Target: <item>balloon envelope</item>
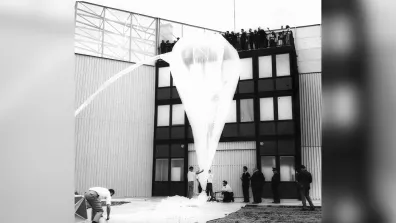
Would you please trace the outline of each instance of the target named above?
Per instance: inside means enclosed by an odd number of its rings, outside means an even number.
[[[197,155],[197,159],[200,169],[204,169],[203,175],[200,179],[201,186],[205,189],[208,173],[206,172],[210,169],[226,119],[229,112],[231,103],[238,83],[240,71],[240,60],[237,52],[220,34],[198,34],[192,37],[181,38],[173,48],[172,52],[163,58],[169,63],[172,76],[192,128],[194,140],[194,147]]]

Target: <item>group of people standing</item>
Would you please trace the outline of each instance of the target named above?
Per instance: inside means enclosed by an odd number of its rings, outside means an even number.
[[[244,165],[242,175],[240,178],[242,182],[242,187],[244,199],[244,202],[250,202],[249,189],[251,185],[253,196],[253,204],[257,204],[262,202],[262,195],[265,182],[265,178],[263,173],[258,168],[254,168],[252,175],[248,172],[248,168]],[[303,206],[303,210],[307,210],[306,200],[308,200],[311,210],[314,210],[315,208],[309,194],[310,186],[312,182],[312,175],[307,171],[305,166],[301,165],[297,170],[296,183],[300,193]],[[190,165],[188,175],[188,193],[187,197],[191,199],[193,196],[194,182],[198,180],[198,192],[202,193],[202,188],[199,181],[200,175],[204,170],[194,172],[192,167]],[[272,169],[273,173],[271,180],[271,188],[273,196],[273,203],[280,203],[279,185],[281,184],[280,175],[277,168],[273,167]],[[234,202],[234,196],[231,187],[225,179],[223,182],[223,186],[220,191],[223,195],[223,202]],[[213,190],[213,175],[209,169],[206,191],[207,196],[210,197],[210,201],[216,200]]]
[[[262,194],[265,181],[265,178],[263,174],[259,169],[255,168],[251,177],[246,166],[243,166],[243,173],[241,177],[243,190],[244,202],[249,202],[249,187],[251,183],[253,195],[253,203],[257,204],[262,202]],[[307,199],[310,206],[310,210],[315,210],[315,208],[309,194],[310,186],[312,182],[312,175],[307,171],[305,166],[301,165],[297,170],[296,181],[300,194],[303,206],[303,210],[307,210],[306,201]],[[273,174],[271,181],[271,187],[273,195],[273,203],[280,203],[280,198],[278,189],[280,184],[280,175],[276,167],[272,168]]]
[[[272,31],[267,28],[267,31],[263,30],[259,26],[257,30],[252,31],[250,28],[248,33],[242,28],[240,33],[238,32],[236,33],[227,31],[223,36],[230,44],[234,46],[235,49],[240,50],[249,50],[280,46],[289,45],[293,45],[293,33],[288,25],[287,25],[285,30],[282,26],[279,32]]]

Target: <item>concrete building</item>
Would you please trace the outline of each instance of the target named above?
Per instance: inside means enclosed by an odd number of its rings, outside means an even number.
[[[298,198],[295,182],[295,165],[304,164],[313,175],[314,180],[311,192],[313,199],[321,199],[321,25],[313,25],[293,28],[294,46],[286,46],[239,52],[243,67],[243,71],[224,131],[212,165],[212,170],[215,176],[214,189],[219,189],[221,180],[227,180],[235,192],[236,197],[242,197],[242,190],[239,178],[244,165],[248,166],[250,171],[256,166],[261,167],[267,180],[271,179],[273,166],[280,169],[281,177],[281,198]],[[117,192],[116,197],[140,197],[180,195],[186,195],[186,176],[188,165],[197,166],[191,130],[166,63],[160,62],[154,64],[144,65],[116,82],[102,93],[83,111],[76,118],[76,191],[81,193],[93,185],[114,188]],[[217,32],[217,31],[104,7],[78,1],[76,8],[76,108],[106,80],[114,74],[135,62],[155,55],[161,34],[160,27],[170,23],[175,38],[191,35],[195,32]],[[264,190],[263,197],[272,197],[268,183]],[[123,34],[117,34],[116,30],[117,26],[124,30]],[[194,32],[186,32],[196,28]]]

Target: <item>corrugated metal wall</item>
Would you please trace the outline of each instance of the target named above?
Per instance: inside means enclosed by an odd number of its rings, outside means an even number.
[[[322,158],[321,147],[303,147],[302,150],[302,160],[306,167],[308,171],[312,174],[313,180],[310,193],[312,199],[317,200],[321,199],[321,176],[322,170],[321,166],[322,162],[321,163]]]
[[[155,68],[151,66],[142,66],[120,79],[104,91],[84,110],[76,118],[76,160],[75,173],[76,191],[82,193],[90,187],[97,186],[112,188],[116,190],[116,197],[151,197],[153,148],[153,143],[155,88]],[[76,55],[75,75],[76,89],[76,97],[75,104],[76,108],[105,81],[119,71],[131,65],[130,63],[80,55]]]
[[[234,193],[234,197],[243,197],[242,187],[242,183],[240,179],[243,171],[243,166],[248,166],[248,171],[252,174],[253,169],[256,165],[256,145],[254,141],[252,142],[227,142],[221,143],[220,142],[213,161],[211,170],[214,175],[213,190],[217,191],[221,189],[223,180],[227,180],[231,187]],[[196,153],[194,149],[194,144],[189,144],[188,148],[189,152],[188,154],[189,166],[194,166],[194,170],[198,170],[197,159]],[[197,188],[199,184],[195,183],[195,192],[198,192]],[[252,192],[250,190],[250,196],[252,196]]]
[[[302,162],[313,175],[313,182],[311,191],[312,199],[321,199],[321,184],[322,180],[321,176],[322,170],[322,155],[321,151],[322,147],[322,100],[321,77],[321,73],[309,73],[307,74],[300,74],[299,79],[300,85],[300,106],[301,128],[301,148]]]

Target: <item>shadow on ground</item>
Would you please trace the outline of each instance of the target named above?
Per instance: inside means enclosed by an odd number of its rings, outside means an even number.
[[[314,211],[302,211],[300,207],[265,207],[262,206],[258,207],[245,207],[223,218],[208,221],[208,223],[249,223],[268,222],[272,223],[283,222],[306,223],[321,222],[322,216],[321,208],[318,208]]]

